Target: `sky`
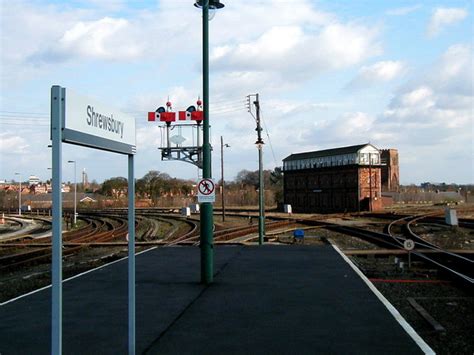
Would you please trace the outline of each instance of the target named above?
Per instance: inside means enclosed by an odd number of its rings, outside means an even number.
[[[264,127],[264,169],[272,169],[282,165],[282,159],[293,153],[370,143],[378,147],[399,149],[400,179],[403,184],[434,182],[474,183],[474,47],[473,2],[468,0],[410,1],[362,0],[358,1],[266,0],[243,1],[223,0],[225,7],[215,13],[210,21],[210,113],[213,177],[220,180],[220,136],[229,147],[224,149],[225,180],[233,180],[240,170],[258,170],[255,120],[246,107],[246,95],[258,93]],[[113,0],[39,1],[0,0],[0,180],[19,180],[15,173],[21,173],[24,181],[31,174],[45,180],[50,177],[51,157],[49,134],[50,88],[59,85],[115,107],[136,119],[137,152],[135,160],[135,175],[138,179],[152,169],[185,179],[197,179],[200,171],[192,164],[176,161],[162,161],[159,148],[163,142],[163,130],[158,122],[147,122],[147,113],[170,101],[175,111],[184,110],[202,96],[202,16],[191,0],[131,1]],[[77,161],[77,180],[84,168],[90,180],[102,181],[115,176],[127,176],[127,156],[67,144],[63,144],[63,177],[65,181],[74,181],[74,168],[67,160]],[[183,136],[191,146],[194,141],[192,128],[172,131]]]

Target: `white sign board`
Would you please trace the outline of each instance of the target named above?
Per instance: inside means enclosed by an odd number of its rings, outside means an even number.
[[[136,154],[136,138],[135,119],[110,106],[101,103],[91,98],[77,94],[67,88],[65,100],[65,113],[63,137],[64,142],[76,144],[120,153],[129,154]]]
[[[445,211],[445,223],[451,226],[456,226],[458,225],[458,221],[457,217],[456,210],[448,208],[446,208]]]
[[[200,203],[204,203],[208,202],[212,203],[215,202],[215,183],[210,179],[204,178],[206,179],[201,179],[198,183],[197,187],[198,189],[198,202]]]
[[[414,249],[415,245],[414,241],[410,239],[406,239],[403,244],[404,244],[404,246],[405,250],[410,251]]]

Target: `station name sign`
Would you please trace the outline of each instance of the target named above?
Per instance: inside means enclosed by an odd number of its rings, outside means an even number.
[[[116,109],[85,96],[80,95],[69,89],[65,90],[65,103],[63,127],[63,142],[75,144],[125,154],[136,154],[136,130],[134,118]]]
[[[106,116],[105,114],[98,113],[94,111],[94,107],[88,104],[87,109],[87,117],[86,121],[89,126],[98,127],[107,131],[112,132],[118,135],[122,140],[123,136],[124,126],[124,122],[114,119],[113,114],[110,114],[110,116]]]

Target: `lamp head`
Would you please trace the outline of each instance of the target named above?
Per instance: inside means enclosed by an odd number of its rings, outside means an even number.
[[[222,4],[219,0],[208,0],[209,5],[209,9],[213,10],[222,8],[226,5]],[[202,8],[204,3],[207,0],[196,0],[194,6],[198,8]]]

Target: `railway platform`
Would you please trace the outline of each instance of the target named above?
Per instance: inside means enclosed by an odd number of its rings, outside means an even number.
[[[136,291],[137,297],[136,354],[413,354],[420,354],[431,351],[409,326],[404,328],[394,316],[363,280],[331,245],[307,246],[302,245],[280,246],[215,246],[215,282],[207,287],[199,284],[200,264],[199,247],[170,247],[154,249],[136,256]],[[127,354],[127,260],[122,260],[63,282],[63,354]],[[16,354],[50,354],[50,287],[0,305],[0,351],[1,355]]]

